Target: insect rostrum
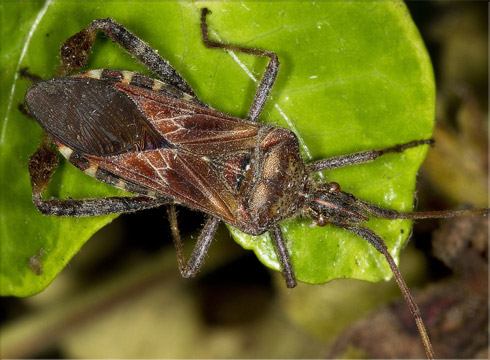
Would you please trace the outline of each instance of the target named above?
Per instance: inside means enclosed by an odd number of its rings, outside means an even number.
[[[250,235],[259,235],[267,231],[271,234],[287,286],[295,287],[296,279],[279,221],[299,215],[311,218],[319,227],[329,223],[351,232],[367,241],[386,258],[416,320],[428,357],[434,356],[420,313],[383,240],[363,224],[372,216],[390,219],[409,219],[456,216],[483,213],[488,210],[429,213],[401,213],[381,208],[358,199],[342,190],[336,182],[317,183],[311,174],[319,171],[372,161],[387,153],[401,152],[408,148],[431,144],[432,139],[422,139],[380,150],[374,150],[322,160],[307,164],[301,158],[297,138],[291,130],[264,125],[257,122],[278,73],[279,61],[274,52],[209,41],[206,20],[207,10],[203,8],[201,22],[202,39],[207,47],[241,52],[270,59],[245,120],[212,109],[198,98],[188,84],[170,65],[145,43],[112,19],[99,19],[66,41],[61,50],[62,62],[56,78],[36,83],[26,93],[26,102],[31,113],[48,135],[29,162],[34,204],[46,215],[69,216],[91,216],[129,212],[166,205],[182,276],[191,277],[198,272],[220,222],[225,222]],[[139,196],[73,200],[42,200],[42,195],[57,164],[58,155],[53,151],[53,143],[64,157],[85,173],[111,185],[131,192]],[[162,81],[129,71],[101,69],[66,77],[73,70],[84,66],[98,30],[120,45],[159,77]],[[175,209],[178,203],[209,215],[190,259],[186,262],[184,258]]]

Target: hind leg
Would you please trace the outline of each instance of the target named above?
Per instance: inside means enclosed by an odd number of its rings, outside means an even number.
[[[45,215],[76,217],[84,217],[135,212],[140,210],[158,207],[170,203],[170,200],[162,199],[155,199],[143,196],[129,197],[112,197],[81,199],[57,199],[43,200],[42,196],[48,185],[51,177],[58,164],[58,155],[51,148],[51,142],[46,135],[44,135],[40,146],[36,152],[30,157],[29,164],[29,168],[32,191],[32,198],[36,207]]]

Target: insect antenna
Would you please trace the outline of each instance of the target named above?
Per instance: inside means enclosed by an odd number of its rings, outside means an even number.
[[[448,218],[465,216],[488,215],[490,212],[489,208],[478,209],[458,210],[429,211],[403,212],[382,208],[356,198],[356,202],[366,213],[380,218],[391,219],[425,219]]]
[[[420,311],[411,294],[398,268],[389,252],[385,243],[381,237],[368,228],[360,226],[356,226],[336,223],[336,225],[345,229],[361,237],[367,241],[379,252],[384,255],[390,267],[396,281],[407,303],[418,328],[428,360],[429,359],[435,359],[435,354],[433,349],[426,329],[423,322]]]
[[[431,344],[418,307],[413,298],[400,272],[388,250],[387,246],[381,237],[368,228],[362,226],[350,224],[346,222],[338,221],[329,222],[359,236],[367,241],[379,252],[384,255],[389,265],[397,283],[407,303],[416,323],[428,358],[433,359],[435,355]],[[350,203],[350,205],[356,207],[367,215],[388,219],[418,219],[441,218],[447,218],[477,215],[486,215],[490,213],[490,209],[455,210],[437,211],[426,211],[406,213],[380,207],[374,205],[356,198],[352,194],[336,191],[330,197],[334,194],[341,195]]]

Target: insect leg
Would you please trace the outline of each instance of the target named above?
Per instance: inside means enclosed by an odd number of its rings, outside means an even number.
[[[403,279],[399,270],[390,254],[384,241],[378,235],[368,228],[360,226],[354,226],[336,223],[335,225],[343,228],[361,237],[367,241],[379,252],[384,255],[394,275],[396,281],[407,303],[414,318],[423,342],[424,348],[429,359],[434,359],[435,355],[426,329],[421,316],[420,311],[411,294],[408,287]]]
[[[61,64],[57,74],[60,77],[66,76],[71,70],[83,68],[86,64],[88,56],[96,37],[97,31],[100,30],[109,38],[117,43],[149,69],[157,75],[164,81],[176,87],[191,96],[195,96],[194,92],[184,79],[174,68],[146,43],[127,29],[110,18],[104,19],[96,19],[87,27],[68,39],[61,47]]]
[[[277,55],[274,52],[265,50],[248,48],[236,45],[228,44],[212,41],[208,39],[208,26],[206,22],[206,15],[210,12],[206,7],[201,10],[201,29],[204,45],[210,48],[216,48],[234,51],[237,51],[257,56],[269,57],[270,59],[257,90],[247,117],[248,120],[257,121],[261,113],[278,73],[279,63]]]
[[[177,219],[176,206],[173,204],[167,205],[167,209],[168,217],[170,224],[173,241],[177,253],[177,257],[179,269],[183,277],[184,277],[186,266],[181,237]]]
[[[25,102],[21,103],[19,103],[17,108],[23,115],[31,119],[32,120],[36,120],[35,118],[28,108]]]
[[[24,78],[28,80],[33,84],[43,80],[42,78],[30,72],[28,67],[24,67],[19,70],[19,74],[21,78]]]
[[[30,73],[29,69],[28,67],[24,67],[19,70],[19,76],[28,80],[32,83],[34,84],[40,81],[42,81],[42,78],[34,74]],[[24,101],[24,102],[18,104],[18,110],[24,115],[28,117],[33,120],[37,120],[36,119],[32,114]]]
[[[294,288],[297,284],[295,275],[290,259],[289,255],[282,232],[278,224],[276,224],[270,229],[270,233],[273,240],[274,246],[276,250],[277,255],[281,264],[282,273],[285,280],[288,288]]]
[[[182,243],[178,226],[175,205],[168,205],[167,209],[173,237],[173,241],[177,251],[177,256],[179,268],[181,275],[185,278],[190,278],[195,276],[201,268],[212,241],[218,228],[220,220],[215,217],[209,217],[204,226],[188,261],[185,260],[183,250]]]
[[[413,141],[404,144],[400,144],[389,148],[378,150],[371,150],[330,158],[319,160],[309,164],[309,171],[315,172],[363,163],[370,162],[383,155],[389,153],[401,152],[409,148],[416,147],[422,145],[432,145],[435,141],[432,139]]]
[[[29,166],[32,190],[32,196],[35,206],[45,215],[80,217],[105,215],[109,214],[135,212],[135,211],[157,207],[168,204],[171,200],[158,199],[154,199],[142,196],[134,197],[115,197],[84,199],[68,199],[64,200],[58,199],[42,200],[42,195],[46,189],[50,179],[58,163],[58,155],[50,149],[50,142],[46,135],[44,135],[41,145],[35,153],[30,157]]]

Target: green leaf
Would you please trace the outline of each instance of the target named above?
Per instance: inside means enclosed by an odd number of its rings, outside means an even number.
[[[357,2],[351,3],[322,2],[303,5],[300,9],[283,7],[281,23],[262,30],[264,35],[256,35],[252,46],[272,49],[277,52],[282,63],[272,102],[268,103],[265,112],[273,123],[290,128],[298,135],[305,160],[312,159],[316,160],[371,149],[379,149],[412,140],[431,138],[435,104],[435,91],[431,63],[422,41],[404,5],[398,2]],[[338,278],[352,278],[371,281],[390,278],[392,274],[383,256],[363,240],[343,230],[330,226],[312,229],[308,226],[311,221],[294,219],[280,224],[287,240],[294,269],[299,280],[310,283],[322,283]],[[427,150],[423,147],[406,151],[402,154],[387,155],[372,163],[326,171],[320,179],[341,183],[342,189],[376,205],[402,211],[412,211],[416,174]],[[410,232],[411,222],[406,220],[391,221],[372,218],[367,225],[385,240],[393,257],[397,257]],[[268,234],[258,237],[249,236],[232,229],[232,234],[243,247],[254,250],[263,263],[275,269],[280,268]],[[218,33],[223,33],[221,24],[224,20],[215,18]],[[243,43],[251,44],[252,40],[244,39]]]
[[[201,99],[217,109],[240,117],[245,117],[258,84],[250,78],[259,79],[267,63],[266,59],[204,48],[199,31],[200,7],[207,6],[213,11],[209,18],[211,37],[232,43],[276,51],[281,63],[279,76],[261,117],[262,121],[292,129],[298,136],[305,161],[389,146],[431,136],[434,113],[434,83],[429,57],[403,2],[244,2],[133,2],[121,4],[117,2],[2,2],[0,6],[1,19],[0,32],[2,86],[0,142],[0,294],[5,295],[27,296],[41,291],[49,284],[93,233],[112,220],[112,216],[72,219],[41,216],[32,203],[27,164],[41,137],[40,127],[17,110],[30,83],[16,75],[19,69],[28,65],[31,72],[44,78],[52,78],[59,62],[59,48],[66,39],[89,24],[94,18],[113,17],[151,45],[181,73]],[[294,219],[282,223],[298,280],[319,284],[334,278],[351,277],[374,281],[391,275],[384,260],[363,240],[333,227],[311,229],[306,220]],[[416,148],[400,154],[388,155],[374,162],[324,173],[320,179],[339,182],[343,189],[377,205],[407,211],[412,209],[416,173],[426,152],[426,148]],[[85,175],[64,161],[50,184],[48,196],[79,198],[116,195],[120,192]],[[109,41],[100,36],[89,60],[88,68],[116,68],[149,73],[145,68]],[[372,220],[368,225],[384,238],[394,255],[398,254],[410,230],[410,221]],[[232,230],[233,235],[244,247],[253,249],[267,266],[279,268],[270,240],[267,236],[251,237]],[[37,259],[44,269],[40,276],[29,267],[28,258]]]

